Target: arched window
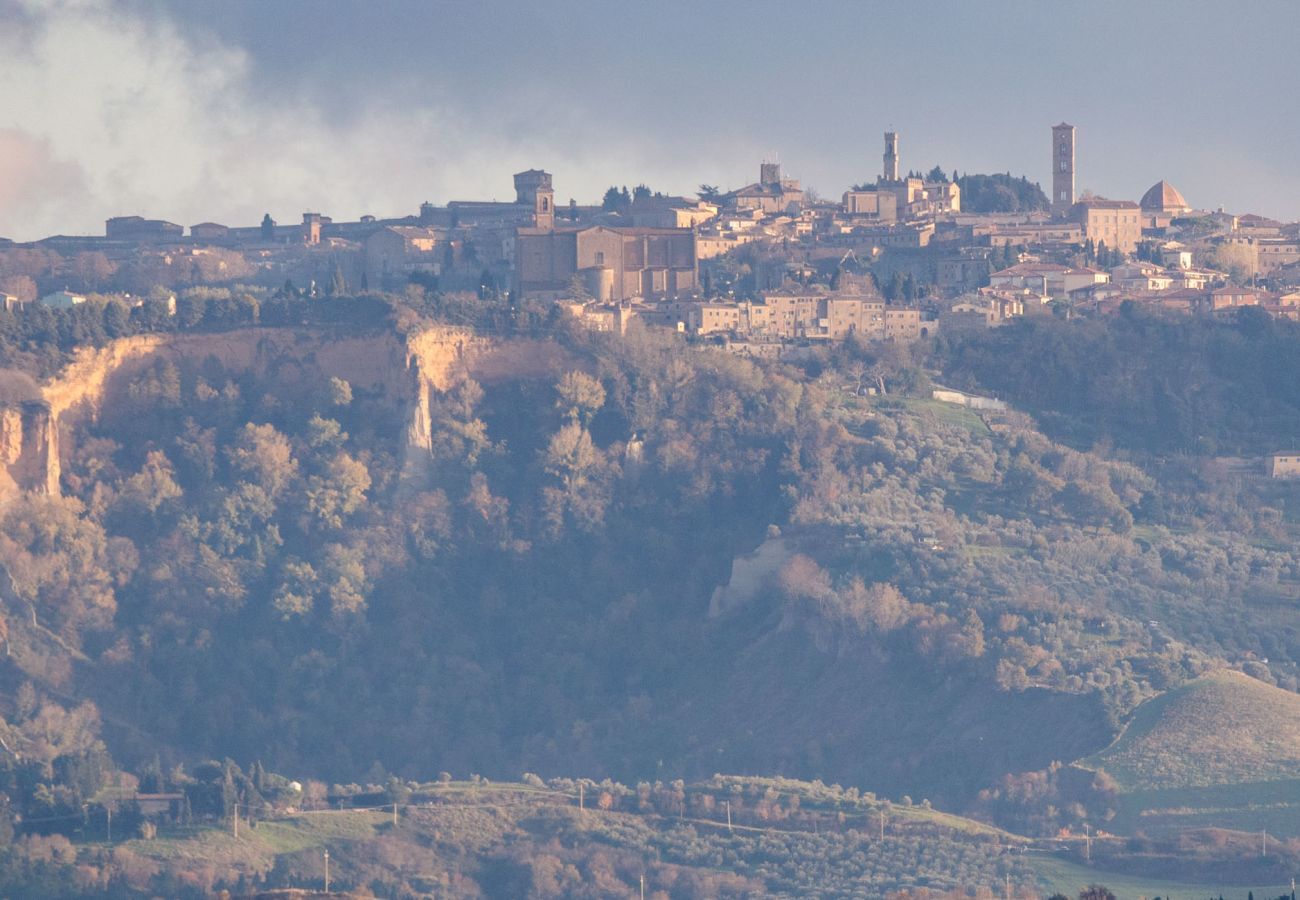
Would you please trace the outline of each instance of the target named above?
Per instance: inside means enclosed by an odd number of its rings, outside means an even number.
[[[542,200],[542,204],[541,206],[542,212],[547,212],[549,209],[549,200],[545,196]]]

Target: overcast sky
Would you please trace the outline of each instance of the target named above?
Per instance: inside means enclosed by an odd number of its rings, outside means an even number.
[[[356,2],[321,0],[0,0],[0,235],[23,240],[55,233],[101,233],[109,215],[138,214],[182,223],[255,224],[266,211],[285,223],[312,209],[340,219],[411,214],[423,200],[510,198],[512,172],[536,166],[554,172],[557,200],[595,201],[609,184],[637,184],[689,195],[703,182],[730,188],[754,181],[761,158],[776,155],[786,172],[828,197],[878,174],[885,128],[900,131],[903,168],[1008,172],[1047,181],[1051,124],[1064,120],[1078,126],[1078,189],[1133,200],[1161,177],[1179,187],[1191,205],[1300,218],[1300,116],[1298,112],[1300,5],[1289,2],[997,2],[771,2],[767,0]]]

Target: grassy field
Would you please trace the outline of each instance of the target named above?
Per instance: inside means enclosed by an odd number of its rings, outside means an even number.
[[[366,840],[375,836],[390,819],[385,813],[369,811],[333,811],[304,814],[296,817],[261,822],[254,827],[245,821],[237,839],[229,829],[206,827],[182,828],[161,832],[155,840],[134,840],[119,845],[142,857],[160,862],[183,860],[189,863],[241,868],[254,872],[269,869],[277,856],[318,847],[322,848],[350,841]]]
[[[931,399],[911,398],[903,398],[900,402],[907,408],[915,412],[932,414],[940,421],[964,427],[978,434],[988,434],[990,430],[984,420],[975,412],[968,408]]]
[[[1224,670],[1190,682],[1142,705],[1113,744],[1080,764],[1105,770],[1127,790],[1200,788],[1228,784],[1252,784],[1300,779],[1300,696],[1265,684],[1243,674]]]
[[[1204,788],[1177,788],[1158,790],[1125,792],[1119,799],[1116,818],[1108,825],[1109,830],[1125,834],[1142,831],[1152,835],[1187,829],[1214,828],[1253,832],[1264,830],[1272,837],[1300,837],[1300,780],[1281,781],[1231,784]]]
[[[1264,829],[1278,836],[1300,836],[1300,697],[1236,672],[1221,671],[1196,680],[1143,704],[1112,745],[1079,763],[1084,768],[1105,771],[1118,781],[1122,791],[1112,831],[1166,833],[1183,829],[1212,827],[1249,831]]]
[[[1226,900],[1245,900],[1251,892],[1257,900],[1277,897],[1290,891],[1290,885],[1248,885],[1192,884],[1163,880],[1154,880],[1097,870],[1050,857],[1038,857],[1033,862],[1045,892],[1058,892],[1074,897],[1086,886],[1093,883],[1102,884],[1111,890],[1119,900],[1135,900],[1158,897],[1176,900],[1201,900],[1205,898],[1222,896]]]

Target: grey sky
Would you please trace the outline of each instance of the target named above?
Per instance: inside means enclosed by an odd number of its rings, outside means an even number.
[[[879,171],[882,131],[891,124],[902,134],[903,167],[1006,171],[1046,180],[1050,125],[1063,119],[1078,126],[1079,189],[1133,199],[1162,176],[1179,187],[1192,205],[1300,217],[1300,121],[1293,99],[1300,63],[1290,44],[1300,27],[1300,8],[1291,3],[1115,2],[782,3],[770,2],[381,2],[0,0],[0,235],[24,239],[55,233],[100,233],[107,215],[137,213],[189,224],[206,220],[252,225],[266,211],[285,222],[312,208],[339,218],[412,213],[422,200],[510,196],[510,173],[535,165],[554,172],[558,197],[594,201],[608,184],[645,182],[658,189],[690,194],[701,181],[732,188],[755,179],[759,158],[776,152],[786,171],[830,197]]]

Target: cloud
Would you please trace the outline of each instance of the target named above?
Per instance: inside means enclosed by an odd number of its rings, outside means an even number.
[[[390,90],[370,90],[347,117],[326,105],[330,91],[266,91],[247,53],[196,28],[182,29],[163,11],[69,0],[16,4],[0,0],[0,55],[9,62],[0,72],[0,135],[5,136],[0,166],[0,234],[24,241],[55,233],[101,234],[105,217],[134,213],[189,224],[205,220],[254,225],[267,210],[280,221],[291,221],[306,209],[342,217],[410,214],[421,201],[513,196],[510,173],[536,165],[556,172],[558,194],[588,199],[610,182],[670,177],[709,152],[703,144],[668,159],[658,146],[602,133],[601,118],[535,84],[504,94],[496,108],[464,108],[447,99],[456,95],[454,83],[395,81]]]
[[[68,219],[77,216],[77,198],[86,195],[86,174],[77,163],[55,157],[49,142],[13,128],[0,128],[0,223],[0,234],[11,233],[42,211],[48,212],[53,219]]]

